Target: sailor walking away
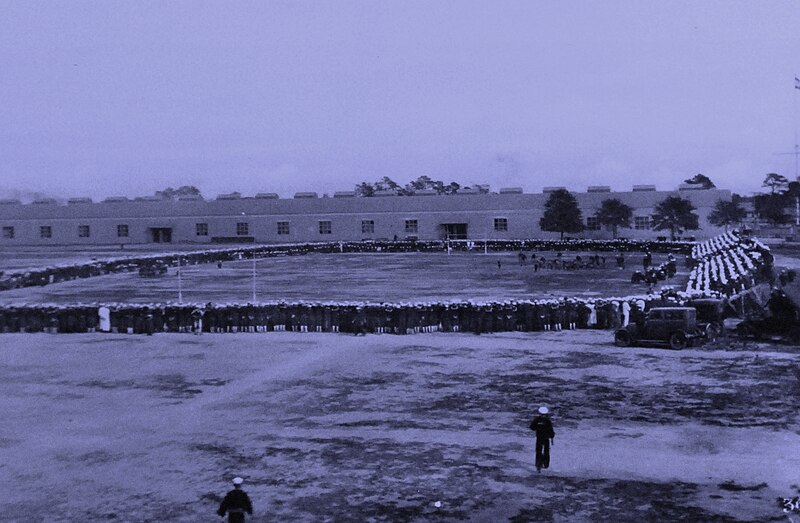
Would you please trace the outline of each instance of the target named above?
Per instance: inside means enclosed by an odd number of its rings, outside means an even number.
[[[543,468],[549,468],[550,460],[550,447],[554,442],[555,433],[550,416],[549,409],[545,406],[541,406],[538,410],[538,415],[530,422],[530,429],[536,433],[536,452],[535,463],[538,473]]]
[[[243,481],[242,477],[237,477],[232,480],[235,489],[228,492],[221,503],[217,513],[219,516],[224,517],[227,512],[228,516],[228,523],[244,523],[245,519],[245,511],[252,516],[252,505],[248,496],[241,488]]]

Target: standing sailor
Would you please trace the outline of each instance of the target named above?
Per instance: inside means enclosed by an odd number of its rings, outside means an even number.
[[[232,480],[235,489],[228,492],[221,503],[217,513],[219,516],[224,517],[227,511],[228,517],[228,523],[244,523],[245,519],[244,513],[252,514],[252,505],[248,496],[241,488],[243,481],[242,477],[237,477]]]
[[[550,447],[554,442],[555,435],[552,422],[549,413],[549,409],[545,406],[541,406],[538,410],[538,415],[530,422],[530,429],[536,433],[536,452],[535,463],[537,472],[541,472],[541,468],[549,468],[550,458]]]

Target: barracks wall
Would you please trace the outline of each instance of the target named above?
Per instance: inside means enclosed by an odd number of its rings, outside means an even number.
[[[468,195],[381,196],[365,198],[349,196],[328,198],[251,198],[181,201],[123,201],[92,203],[84,201],[62,205],[53,202],[28,204],[4,203],[0,205],[0,246],[23,245],[98,245],[160,243],[193,243],[202,244],[232,242],[274,243],[403,238],[415,237],[422,240],[445,239],[447,232],[468,239],[558,238],[559,234],[540,231],[539,224],[549,194],[491,193]],[[668,231],[655,231],[650,228],[649,219],[658,203],[668,196],[680,196],[691,200],[700,218],[700,230],[685,233],[698,238],[706,238],[719,234],[722,230],[708,223],[708,216],[719,199],[730,200],[731,191],[715,189],[699,190],[657,191],[651,189],[627,192],[595,192],[575,193],[587,230],[569,236],[598,239],[611,238],[611,231],[594,229],[591,220],[604,199],[617,198],[634,209],[634,228],[619,230],[619,236],[634,239],[651,239],[667,235]]]

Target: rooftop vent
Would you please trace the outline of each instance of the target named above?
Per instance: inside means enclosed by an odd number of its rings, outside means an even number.
[[[294,196],[295,199],[311,199],[318,198],[318,194],[315,192],[297,192]]]
[[[637,192],[647,192],[656,191],[656,186],[654,185],[633,185],[632,191]]]
[[[255,196],[256,199],[279,199],[279,195],[276,193],[257,193]]]
[[[338,192],[334,192],[333,197],[336,198],[342,198],[355,197],[355,191],[336,191]]]
[[[241,193],[237,192],[233,192],[231,193],[226,193],[220,194],[215,198],[218,200],[237,200],[241,199]]]
[[[562,186],[550,186],[548,187],[544,187],[542,192],[545,193],[552,193],[561,190],[565,190],[566,188]]]
[[[103,200],[104,203],[112,203],[127,202],[130,200],[126,197],[122,196],[111,196],[113,197],[108,197]]]
[[[523,189],[519,187],[511,187],[507,188],[500,188],[499,191],[500,194],[521,194],[523,193]]]
[[[137,202],[159,202],[164,201],[164,199],[158,196],[139,196],[141,197],[137,197],[132,201]]]
[[[378,190],[373,193],[373,196],[379,196],[383,197],[388,196],[396,196],[397,194],[395,191],[391,190]]]
[[[204,198],[200,195],[186,195],[178,197],[178,201],[204,201]]]
[[[16,199],[0,199],[0,205],[10,205],[21,204],[20,200]]]
[[[32,201],[33,204],[40,205],[50,205],[57,204],[57,200],[53,198],[42,198],[40,199],[36,199]]]
[[[611,190],[610,186],[589,186],[587,190],[588,193],[607,193],[611,192]]]
[[[684,183],[679,185],[678,189],[679,191],[696,190],[705,190],[705,187],[701,184],[690,184]]]
[[[72,198],[68,199],[68,204],[79,204],[92,203],[92,199],[87,197],[75,197],[77,198]]]
[[[461,188],[455,193],[458,195],[475,195],[480,194],[480,190],[476,188]]]

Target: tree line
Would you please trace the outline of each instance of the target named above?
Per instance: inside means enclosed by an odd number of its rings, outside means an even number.
[[[562,240],[565,233],[577,233],[583,231],[586,227],[583,221],[582,213],[574,196],[565,189],[560,189],[551,193],[545,205],[545,210],[539,224],[542,231],[560,232]],[[699,229],[699,216],[693,211],[697,210],[689,199],[674,196],[669,196],[657,204],[654,212],[649,218],[649,225],[652,229],[669,231],[671,240],[675,240],[681,234],[686,231]],[[616,239],[620,228],[632,228],[633,208],[615,198],[609,198],[602,201],[600,207],[594,215],[598,225],[611,228],[613,236]],[[703,189],[714,189],[715,185],[706,175],[698,174],[683,183],[697,185]],[[729,203],[721,199],[716,206]],[[745,216],[742,208],[742,216],[736,215],[739,221]],[[727,214],[722,221],[732,219]]]
[[[574,196],[567,189],[559,189],[551,193],[545,205],[544,213],[538,224],[543,231],[560,232],[562,240],[565,233],[579,233],[585,229],[582,213]],[[655,230],[668,230],[673,241],[686,230],[699,230],[699,218],[691,201],[681,197],[669,196],[657,204],[649,222],[650,227]],[[594,215],[599,226],[609,226],[615,239],[620,228],[632,228],[633,208],[615,198],[609,198],[602,201],[600,207]]]
[[[552,192],[545,205],[545,210],[539,224],[542,231],[559,232],[563,240],[564,233],[578,233],[585,229],[581,211],[574,196],[565,189],[560,189]],[[669,230],[671,240],[675,240],[681,234],[686,231],[699,229],[699,216],[694,212],[696,209],[690,200],[671,195],[658,203],[653,214],[649,218],[649,226],[654,230]],[[609,198],[602,201],[600,207],[594,215],[598,225],[611,228],[613,236],[616,239],[620,228],[632,228],[633,208],[615,198]],[[714,189],[715,185],[706,175],[698,174],[683,182],[690,185],[696,185],[703,189]]]
[[[390,178],[386,176],[375,182],[361,182],[355,186],[355,192],[357,196],[366,197],[374,196],[378,192],[382,192],[389,191],[401,196],[410,196],[422,190],[432,190],[439,194],[455,194],[462,189],[475,189],[482,193],[489,193],[489,185],[482,185],[464,186],[454,181],[447,183],[440,180],[433,180],[428,176],[424,175],[402,186]]]
[[[795,202],[800,201],[800,182],[796,181],[789,182],[784,176],[775,173],[768,173],[765,178],[762,186],[770,189],[769,193],[759,194],[754,197],[754,208],[757,215],[768,222],[777,225],[790,223],[793,217],[785,211]],[[574,197],[564,188],[552,193],[545,206],[545,212],[540,221],[540,228],[545,231],[564,233],[577,233],[585,229],[581,212]],[[671,240],[686,231],[699,229],[699,218],[690,200],[671,195],[657,205],[650,224],[652,229],[669,231]],[[614,197],[603,201],[594,216],[599,225],[610,227],[615,239],[620,228],[631,228],[632,208]],[[727,229],[742,223],[747,215],[741,195],[733,194],[731,200],[718,200],[708,218],[711,224]],[[692,178],[684,181],[689,185],[698,185],[704,189],[715,188],[714,184],[706,175],[698,174]]]
[[[800,182],[796,181],[791,182],[785,177],[776,173],[768,173],[761,186],[769,189],[770,193],[759,194],[754,197],[754,207],[756,212],[761,218],[774,225],[780,225],[789,223],[793,220],[791,214],[787,213],[786,209],[790,207],[800,199]]]

